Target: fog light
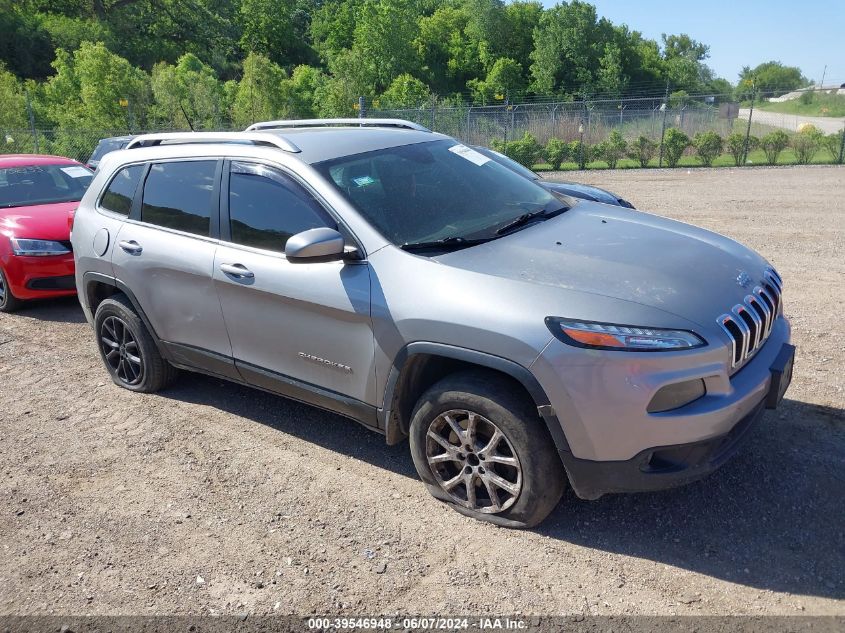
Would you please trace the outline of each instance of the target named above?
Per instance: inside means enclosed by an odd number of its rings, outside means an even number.
[[[655,413],[667,411],[675,409],[690,403],[705,395],[706,391],[705,382],[701,379],[695,379],[665,386],[658,390],[647,407],[648,413]]]

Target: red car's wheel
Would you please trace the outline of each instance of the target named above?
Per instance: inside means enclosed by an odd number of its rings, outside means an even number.
[[[6,278],[4,271],[0,268],[0,312],[4,312],[8,313],[16,311],[23,305],[23,301],[15,297],[12,293]]]

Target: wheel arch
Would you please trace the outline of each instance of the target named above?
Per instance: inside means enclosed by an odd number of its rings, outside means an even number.
[[[564,432],[548,397],[538,381],[528,369],[511,360],[475,350],[433,342],[415,342],[407,345],[397,354],[386,381],[383,404],[380,414],[380,424],[385,430],[386,441],[390,444],[395,444],[407,437],[412,410],[422,393],[433,384],[448,374],[473,368],[491,370],[501,374],[513,381],[533,402],[540,418],[544,421],[559,453],[570,451]]]

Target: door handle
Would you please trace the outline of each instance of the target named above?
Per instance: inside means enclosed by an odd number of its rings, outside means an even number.
[[[242,278],[251,279],[255,277],[254,273],[241,264],[228,264],[224,263],[220,265],[220,270],[226,274],[236,278]]]
[[[132,240],[128,241],[120,241],[118,244],[123,250],[130,254],[140,254],[143,249],[136,241]]]

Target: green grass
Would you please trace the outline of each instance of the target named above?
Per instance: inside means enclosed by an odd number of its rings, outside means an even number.
[[[754,106],[766,111],[806,116],[845,117],[845,95],[832,94],[820,92],[811,93],[810,103],[803,103],[800,98],[783,102],[763,102]]]
[[[747,165],[752,166],[766,165],[766,158],[763,150],[756,150],[749,153]],[[684,155],[676,168],[692,168],[703,167],[700,161],[695,155]],[[828,151],[821,148],[814,157],[811,164],[836,164]],[[777,165],[797,165],[794,152],[790,147],[780,154]],[[714,161],[712,167],[735,167],[733,157],[728,154],[723,154]],[[617,165],[617,169],[640,169],[639,162],[629,159],[621,159]],[[586,164],[586,169],[609,169],[607,163],[603,161],[593,161]],[[551,165],[544,163],[538,163],[533,168],[535,172],[551,171]],[[561,171],[567,171],[578,170],[578,163],[570,162],[561,165]],[[655,158],[649,163],[648,167],[657,168],[659,160]],[[663,167],[667,167],[665,160]]]

